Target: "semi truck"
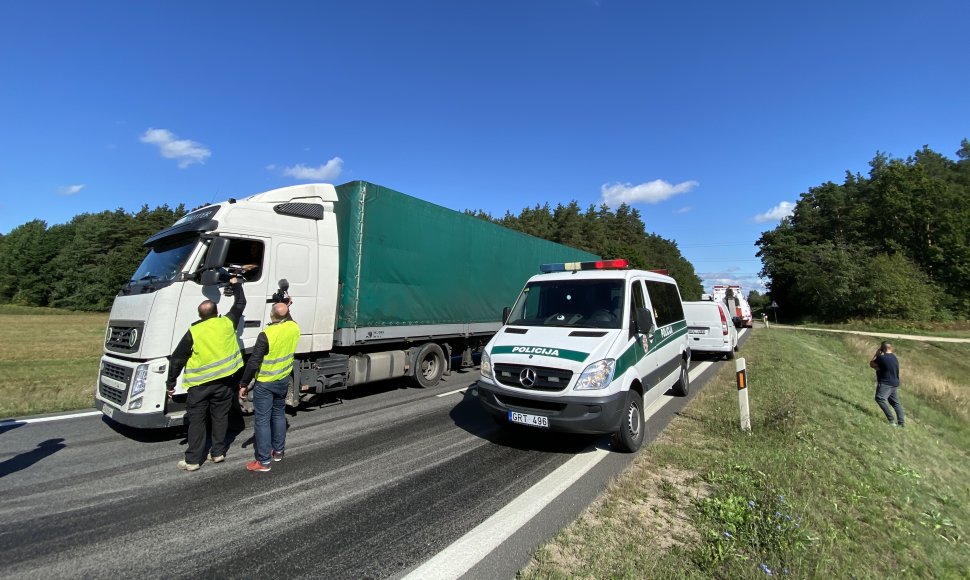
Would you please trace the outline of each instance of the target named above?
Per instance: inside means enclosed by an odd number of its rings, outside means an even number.
[[[523,284],[543,262],[598,259],[594,254],[533,237],[363,180],[342,184],[305,184],[285,187],[198,208],[144,241],[149,252],[112,302],[94,400],[97,408],[114,421],[134,428],[161,428],[183,424],[186,397],[180,378],[173,397],[167,397],[165,383],[173,349],[197,316],[198,303],[210,298],[224,314],[234,298],[226,297],[229,274],[243,276],[247,304],[237,333],[244,354],[251,352],[260,331],[268,324],[271,305],[285,295],[291,304],[290,313],[301,329],[287,402],[295,406],[309,397],[340,391],[356,385],[406,376],[422,387],[433,387],[454,365],[473,366],[475,355],[501,326],[503,307],[512,302]]]

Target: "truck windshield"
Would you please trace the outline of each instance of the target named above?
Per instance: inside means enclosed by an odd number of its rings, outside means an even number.
[[[195,246],[198,240],[198,236],[188,236],[170,240],[165,240],[152,246],[132,277],[128,285],[166,282],[171,282],[178,276]]]
[[[507,324],[523,326],[555,326],[601,328],[621,328],[623,299],[623,280],[532,281],[523,289],[512,310]]]

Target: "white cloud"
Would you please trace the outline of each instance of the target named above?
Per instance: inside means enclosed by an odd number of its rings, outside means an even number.
[[[185,168],[196,163],[202,164],[211,155],[211,151],[202,144],[186,139],[179,139],[171,132],[165,129],[158,129],[150,128],[139,138],[142,142],[158,146],[161,154],[165,158],[178,160],[178,168]]]
[[[601,188],[602,202],[612,207],[625,203],[629,204],[638,203],[658,203],[678,194],[687,192],[700,184],[696,181],[690,180],[675,185],[661,179],[636,185],[625,183],[603,184]]]
[[[757,215],[753,218],[756,223],[760,223],[776,221],[780,221],[784,218],[792,215],[795,206],[794,202],[782,201],[778,205],[766,212]]]
[[[687,213],[693,210],[693,206],[685,206],[674,211],[674,213],[680,214]]]
[[[63,186],[57,189],[57,193],[61,195],[68,196],[76,194],[80,192],[85,186],[85,184],[77,184],[73,185]]]
[[[343,160],[339,157],[334,157],[324,164],[317,167],[312,167],[300,164],[290,167],[286,167],[282,169],[283,175],[289,176],[298,180],[331,182],[337,179],[342,171]]]

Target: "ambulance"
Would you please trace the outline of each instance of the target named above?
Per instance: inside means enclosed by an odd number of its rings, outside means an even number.
[[[668,390],[682,397],[689,393],[690,350],[687,325],[678,286],[673,278],[659,273],[630,269],[627,259],[583,262],[543,264],[539,274],[529,279],[512,307],[503,313],[504,324],[484,348],[476,391],[483,408],[502,426],[522,425],[537,429],[590,434],[612,433],[615,448],[625,452],[636,452],[644,441],[645,409]]]

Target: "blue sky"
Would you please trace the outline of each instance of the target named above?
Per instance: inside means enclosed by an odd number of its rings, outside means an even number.
[[[970,4],[964,1],[660,2],[610,0],[311,2],[56,2],[11,0],[0,5],[0,234],[34,218],[61,224],[80,212],[182,203],[189,207],[300,182],[369,180],[457,210],[482,209],[496,216],[544,203],[629,203],[640,210],[649,231],[675,241],[707,285],[730,280],[758,289],[755,242],[806,189],[829,180],[840,182],[846,170],[865,173],[877,150],[903,158],[925,145],[951,158],[970,132],[970,69],[966,58]]]

